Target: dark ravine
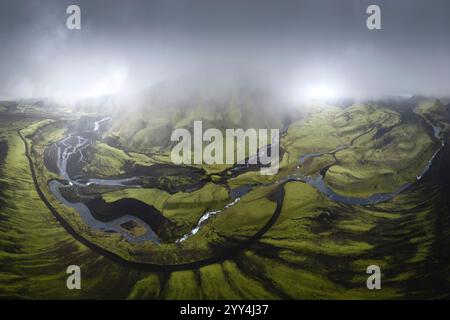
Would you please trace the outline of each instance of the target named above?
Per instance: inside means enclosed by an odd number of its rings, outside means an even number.
[[[102,197],[97,197],[85,203],[91,212],[93,217],[99,221],[108,222],[119,218],[126,215],[131,215],[138,218],[146,223],[158,236],[158,238],[164,241],[172,236],[171,230],[175,228],[174,223],[161,214],[156,208],[138,200],[127,198],[120,199],[111,203],[105,202]]]

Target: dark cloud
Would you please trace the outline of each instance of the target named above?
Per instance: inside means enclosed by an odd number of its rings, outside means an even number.
[[[288,94],[314,83],[326,83],[349,95],[364,96],[403,93],[450,94],[450,1],[424,1],[415,0],[379,1],[350,0],[334,1],[315,0],[305,1],[238,0],[234,1],[205,0],[117,1],[3,0],[0,4],[0,34],[1,40],[0,63],[0,98],[16,97],[62,95],[89,95],[111,91],[116,87],[126,91],[143,88],[159,81],[199,71],[209,74],[210,78],[221,78],[236,74],[245,74],[248,79],[262,79]],[[70,4],[79,4],[82,10],[82,31],[70,31],[65,28],[66,8]],[[365,26],[365,10],[369,4],[378,4],[382,9],[382,30],[370,31]]]

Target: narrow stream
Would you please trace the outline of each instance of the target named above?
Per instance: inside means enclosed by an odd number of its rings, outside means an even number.
[[[238,202],[240,201],[240,197],[236,197],[232,202],[227,204],[223,209],[214,211],[209,211],[203,214],[199,220],[195,228],[193,228],[190,232],[186,234],[176,241],[178,243],[182,242],[186,240],[190,237],[196,234],[200,229],[206,222],[207,220],[216,215],[229,208],[233,206]]]

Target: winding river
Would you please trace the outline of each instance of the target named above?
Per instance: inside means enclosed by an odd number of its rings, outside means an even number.
[[[136,243],[146,241],[152,241],[158,245],[161,241],[149,225],[137,217],[130,215],[126,215],[108,222],[106,222],[95,219],[88,207],[83,202],[70,202],[62,195],[60,189],[66,186],[57,180],[53,180],[49,182],[49,188],[53,195],[63,204],[76,210],[86,225],[94,229],[109,232],[116,232],[122,235],[126,240]],[[68,163],[71,157],[78,155],[80,156],[80,161],[84,161],[85,157],[84,153],[90,145],[89,140],[75,133],[68,136],[57,143],[57,166],[61,177],[68,181],[69,185],[75,187],[78,194],[78,187],[89,186],[130,187],[141,187],[137,184],[132,184],[138,180],[136,177],[120,179],[72,179],[68,172]],[[122,227],[123,223],[133,221],[145,228],[145,233],[140,236],[133,236]],[[110,121],[111,117],[106,117],[94,123],[93,133],[99,132],[104,124]]]
[[[371,205],[387,201],[391,199],[409,188],[413,184],[410,182],[406,183],[394,191],[387,193],[377,193],[365,198],[351,197],[341,195],[335,192],[328,186],[324,180],[324,174],[321,173],[314,177],[307,177],[300,180],[314,187],[323,194],[332,200],[335,201],[350,205]],[[421,172],[417,175],[416,179],[420,180],[425,173],[429,170],[435,158],[444,147],[445,145],[445,141],[441,136],[441,129],[432,125],[434,137],[441,142],[440,146],[434,153]],[[333,150],[320,153],[314,153],[303,155],[299,160],[300,164],[303,164],[307,159],[312,158],[319,157],[326,154],[331,154],[335,155],[337,152],[351,147],[356,139],[368,132],[366,132],[352,140],[350,144],[346,146],[340,146]]]
[[[126,215],[108,222],[100,221],[94,218],[89,208],[83,202],[70,202],[62,195],[60,189],[67,186],[57,180],[53,180],[49,182],[50,191],[61,203],[74,209],[78,212],[85,223],[93,229],[119,233],[128,241],[136,243],[146,241],[151,241],[157,244],[162,242],[148,224],[137,217],[130,215]],[[119,179],[73,179],[68,172],[68,164],[71,157],[79,156],[81,162],[86,163],[84,151],[91,145],[91,140],[76,133],[72,133],[57,143],[57,164],[59,175],[78,191],[78,187],[91,187],[100,186],[132,188],[140,188],[139,177],[134,177]],[[389,200],[409,188],[413,183],[406,183],[393,192],[376,194],[363,198],[344,196],[334,192],[325,182],[323,172],[312,177],[305,177],[298,173],[283,178],[275,183],[282,185],[290,181],[299,181],[312,186],[331,200],[351,205],[371,205]],[[200,218],[193,229],[178,239],[177,243],[183,242],[197,233],[208,220],[238,203],[243,196],[252,190],[253,186],[245,185],[230,191],[231,201],[221,209],[205,212]],[[375,129],[373,128],[354,138],[348,145],[340,146],[330,151],[302,155],[299,159],[299,166],[303,165],[306,160],[328,154],[335,156],[336,153],[352,146],[355,140]],[[445,145],[439,128],[432,126],[435,139],[441,140],[441,146],[433,155],[425,167],[417,176],[418,181],[429,170],[435,158]],[[132,220],[145,228],[145,234],[135,237],[125,230],[122,225]],[[92,129],[93,134],[103,131],[106,124],[112,120],[109,116],[95,122]],[[245,166],[238,166],[233,167],[240,173],[245,170]],[[273,144],[279,144],[278,140]]]

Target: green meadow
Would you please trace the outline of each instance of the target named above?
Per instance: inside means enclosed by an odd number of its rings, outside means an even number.
[[[174,241],[160,244],[127,242],[121,235],[88,228],[75,210],[60,204],[49,191],[47,182],[59,177],[47,168],[43,160],[46,149],[67,134],[69,120],[16,114],[2,110],[0,139],[0,297],[18,299],[28,298],[69,299],[102,298],[127,299],[361,299],[448,298],[450,279],[448,198],[445,193],[447,187],[442,165],[449,157],[444,149],[435,167],[418,183],[416,178],[441,144],[433,136],[429,125],[437,125],[447,133],[445,109],[438,101],[421,104],[414,112],[419,118],[407,117],[394,109],[370,104],[359,104],[346,108],[330,107],[313,112],[304,118],[293,121],[281,141],[282,153],[280,170],[276,176],[263,177],[256,171],[243,172],[231,178],[223,168],[205,168],[204,176],[189,179],[208,179],[191,190],[173,191],[159,187],[86,188],[82,198],[99,197],[108,205],[124,199],[133,199],[152,207],[173,223],[176,236],[180,237],[196,226],[201,216],[208,211],[221,211],[204,222],[196,234],[180,243]],[[148,122],[137,135],[122,124],[114,124],[111,130],[123,144],[130,143],[126,150],[101,139],[89,147],[89,160],[82,173],[87,176],[105,178],[125,175],[134,166],[149,167],[169,162],[155,151],[156,140],[143,141],[153,126]],[[406,183],[413,183],[412,187],[385,202],[366,206],[345,204],[334,201],[304,182],[285,179],[317,175],[324,170],[326,184],[337,194],[363,198],[381,192],[392,192]],[[61,225],[37,193],[23,142],[17,130],[26,138],[39,187],[44,196],[82,241]],[[82,290],[68,290],[66,268],[74,263],[82,269]],[[366,268],[374,263],[382,269],[382,290],[368,290]],[[229,192],[241,186],[251,186],[250,191],[228,206],[233,201]],[[241,121],[242,114],[234,113],[225,120],[232,123]],[[299,157],[315,153],[323,153],[300,164]],[[177,125],[182,126],[184,117],[180,114]],[[158,120],[159,127],[164,127],[166,122]],[[134,232],[143,231],[135,226]]]

